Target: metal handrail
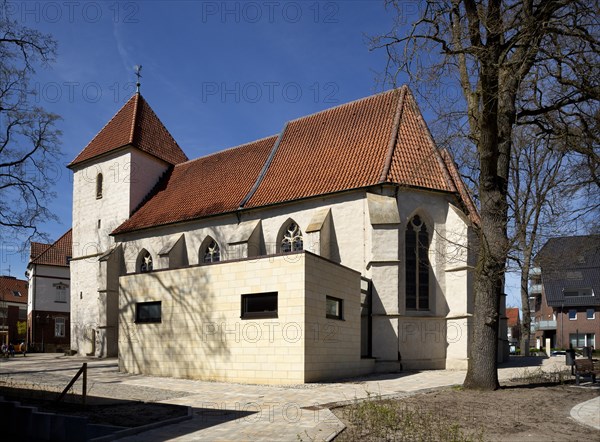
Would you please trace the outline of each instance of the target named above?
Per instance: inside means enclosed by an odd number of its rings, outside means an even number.
[[[87,385],[87,363],[83,363],[82,367],[78,371],[56,400],[57,403],[61,401],[65,396],[68,391],[74,384],[83,373],[82,384],[82,403],[85,408],[86,403]]]

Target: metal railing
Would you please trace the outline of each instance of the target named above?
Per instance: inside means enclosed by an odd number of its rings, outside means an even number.
[[[84,407],[86,403],[87,387],[87,363],[83,363],[82,367],[78,371],[56,400],[56,402],[62,401],[67,393],[71,388],[80,376],[83,374],[82,383],[82,403]]]

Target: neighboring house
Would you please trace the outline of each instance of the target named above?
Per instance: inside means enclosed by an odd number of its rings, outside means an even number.
[[[80,354],[119,357],[120,369],[128,372],[240,382],[287,384],[352,376],[377,370],[467,368],[469,345],[469,319],[473,312],[472,274],[476,249],[473,228],[479,217],[449,153],[436,148],[410,90],[403,87],[288,122],[278,134],[190,161],[141,95],[137,92],[68,166],[73,172],[73,256],[71,262],[71,348]]]
[[[26,273],[29,281],[29,301],[27,307],[28,341],[30,351],[49,352],[62,352],[70,350],[70,274],[69,263],[72,252],[72,232],[70,229],[53,244],[31,243],[30,258]]]
[[[520,327],[521,327],[519,312],[519,308],[506,308],[507,324],[507,336],[509,344],[512,348],[512,346],[519,347],[520,332],[521,333]]]
[[[20,280],[12,276],[0,276],[0,343],[11,343],[15,344],[25,342],[26,338],[27,304],[28,300],[27,281]]]
[[[552,347],[562,348],[591,346],[597,348],[600,335],[600,235],[579,236],[555,238],[551,239],[545,244],[536,257],[536,264],[538,268],[533,271],[530,277],[530,297],[533,320],[532,329],[535,333],[537,347],[545,346],[545,339],[550,338]]]

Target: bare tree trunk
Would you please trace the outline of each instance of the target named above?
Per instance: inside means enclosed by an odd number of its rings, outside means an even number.
[[[597,5],[580,0],[513,1],[493,0],[478,2],[471,0],[426,0],[422,15],[405,36],[396,36],[394,31],[375,40],[376,47],[385,48],[391,60],[386,72],[395,79],[401,70],[417,72],[410,77],[418,83],[425,79],[445,77],[449,71],[457,75],[465,100],[458,114],[466,119],[460,121],[458,135],[464,130],[464,121],[468,122],[467,146],[476,148],[478,160],[474,169],[478,175],[477,193],[480,200],[480,247],[474,287],[475,293],[468,372],[463,386],[476,389],[498,389],[497,363],[500,302],[506,265],[510,246],[508,234],[508,189],[513,130],[517,123],[545,129],[542,118],[548,117],[550,122],[558,119],[568,126],[573,122],[572,115],[584,114],[586,122],[597,113],[587,112],[597,98],[596,70],[589,60],[597,60],[598,39],[594,32],[597,26]],[[430,53],[432,49],[441,50],[442,56],[430,62],[418,57],[424,48]],[[581,75],[563,75],[580,65],[586,65]],[[400,0],[387,0],[399,13],[403,11]],[[441,114],[458,121],[445,106],[440,106]],[[524,87],[523,81],[530,79],[532,87]],[[529,327],[531,319],[524,316],[525,327]],[[527,298],[525,281],[523,296]]]
[[[478,260],[474,286],[475,290],[474,311],[473,332],[467,376],[464,382],[465,388],[492,390],[499,388],[497,369],[499,315],[503,283],[505,243],[503,236],[503,221],[494,213],[499,205],[492,202],[503,198],[499,192],[494,192],[488,199],[485,210],[482,202],[482,232],[480,236],[481,247]]]

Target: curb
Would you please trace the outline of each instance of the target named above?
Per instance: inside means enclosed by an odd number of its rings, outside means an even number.
[[[576,405],[572,408],[570,412],[570,416],[578,423],[595,429],[600,431],[600,397],[597,397]],[[590,420],[595,418],[597,421],[597,423],[590,422]]]

